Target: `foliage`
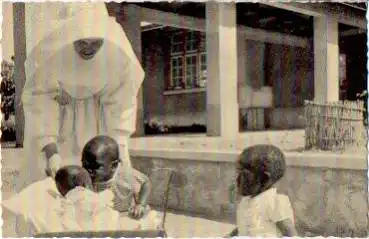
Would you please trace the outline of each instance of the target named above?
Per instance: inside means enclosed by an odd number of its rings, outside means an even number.
[[[3,60],[1,66],[1,76],[2,78],[0,91],[1,97],[1,112],[3,117],[1,123],[1,129],[4,134],[4,131],[9,131],[14,132],[15,128],[15,93],[14,70],[14,63]]]
[[[160,121],[155,119],[150,119],[152,120],[145,121],[145,134],[150,135],[170,134],[183,133],[205,133],[206,131],[206,126],[197,124],[188,125],[184,126],[174,125],[167,125]]]

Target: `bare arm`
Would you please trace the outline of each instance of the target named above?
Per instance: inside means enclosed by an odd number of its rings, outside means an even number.
[[[137,170],[133,169],[134,178],[135,178],[138,183],[139,184],[134,186],[135,190],[135,196],[137,199],[137,203],[145,207],[146,206],[147,206],[148,199],[151,192],[151,183],[149,179],[146,175],[142,173]]]
[[[280,221],[276,223],[277,226],[279,230],[280,230],[284,237],[297,237],[298,235],[298,233],[293,223],[290,219],[285,219],[287,220]]]

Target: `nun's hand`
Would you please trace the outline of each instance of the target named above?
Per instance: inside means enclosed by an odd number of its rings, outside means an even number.
[[[58,102],[61,105],[67,105],[71,103],[72,97],[65,91],[63,90],[62,89],[58,95],[54,97],[54,100]]]
[[[46,167],[45,171],[47,176],[54,178],[56,173],[59,169],[61,166],[61,158],[59,154],[55,154],[49,159],[47,159],[46,163]]]

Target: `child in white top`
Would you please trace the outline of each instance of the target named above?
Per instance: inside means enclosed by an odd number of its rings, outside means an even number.
[[[279,194],[273,186],[278,181],[284,176],[285,168],[285,161],[283,152],[274,146],[270,145],[255,145],[244,150],[240,156],[237,165],[237,180],[236,180],[238,195],[240,198],[237,207],[237,228],[232,231],[228,236],[269,237],[287,237],[298,236],[297,232],[294,225],[294,219],[293,210],[289,199],[287,196]]]
[[[122,158],[120,154],[118,143],[111,137],[104,135],[98,135],[87,142],[83,149],[82,156],[82,165],[89,173],[93,183],[94,191],[105,197],[107,203],[116,211],[122,213],[126,213],[134,219],[141,219],[146,216],[149,211],[151,211],[149,206],[147,203],[151,190],[150,181],[148,177],[140,172],[132,168],[128,158]]]

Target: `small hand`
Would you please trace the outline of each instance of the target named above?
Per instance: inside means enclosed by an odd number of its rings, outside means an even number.
[[[128,212],[129,212],[129,216],[133,217],[135,219],[140,219],[144,216],[145,208],[145,207],[140,204],[136,204],[130,208]]]
[[[45,168],[46,175],[51,177],[54,178],[56,173],[61,166],[61,158],[58,154],[54,154],[51,158],[46,161],[46,170]]]
[[[238,228],[236,228],[232,230],[232,232],[226,235],[225,238],[230,238],[239,236],[238,235]]]

